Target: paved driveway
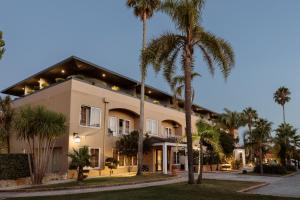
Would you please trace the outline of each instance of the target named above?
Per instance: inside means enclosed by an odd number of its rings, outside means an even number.
[[[300,173],[297,174],[293,176],[285,177],[284,177],[277,181],[275,181],[266,186],[247,192],[249,193],[258,194],[271,195],[276,196],[295,197],[300,197]]]

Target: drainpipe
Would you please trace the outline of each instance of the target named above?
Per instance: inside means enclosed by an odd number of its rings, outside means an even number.
[[[105,169],[105,141],[108,129],[108,106],[109,102],[107,98],[103,98],[104,106],[104,131],[103,136],[102,140],[103,138],[102,151],[102,169]]]

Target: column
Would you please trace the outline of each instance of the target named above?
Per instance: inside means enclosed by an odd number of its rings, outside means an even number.
[[[163,145],[163,174],[168,174],[167,163],[167,145],[165,142]]]

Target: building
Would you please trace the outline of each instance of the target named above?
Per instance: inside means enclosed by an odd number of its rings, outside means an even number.
[[[91,157],[91,165],[88,169],[90,176],[106,175],[109,171],[105,169],[104,162],[107,157],[116,157],[119,161],[119,165],[115,173],[127,172],[131,165],[134,171],[137,161],[136,157],[130,159],[114,150],[116,141],[124,134],[128,134],[132,131],[138,129],[139,119],[139,106],[140,86],[139,82],[79,58],[72,56],[2,91],[2,93],[16,97],[12,104],[16,108],[27,105],[43,105],[51,110],[62,113],[67,117],[68,127],[68,134],[57,141],[49,166],[48,172],[64,174],[68,172],[69,163],[68,152],[72,152],[73,148],[77,149],[85,145],[89,147]],[[145,155],[144,162],[151,172],[161,171],[168,174],[173,165],[178,165],[182,170],[187,168],[185,152],[186,144],[176,142],[176,138],[185,136],[185,115],[183,111],[183,103],[180,99],[178,106],[174,106],[172,95],[168,94],[150,86],[146,85],[145,92],[145,129],[153,142],[151,152]],[[193,131],[196,131],[195,124],[199,117],[208,123],[216,117],[216,113],[197,105],[193,105],[192,126]],[[10,148],[12,153],[26,152],[26,145],[16,139],[15,135],[11,137]]]

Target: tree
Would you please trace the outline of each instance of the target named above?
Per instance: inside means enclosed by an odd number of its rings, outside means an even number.
[[[279,88],[278,88],[276,92],[275,92],[273,97],[275,102],[280,105],[282,106],[283,112],[283,122],[286,123],[285,118],[285,104],[290,101],[291,97],[290,98],[291,93],[288,88],[287,88],[283,86]]]
[[[233,151],[235,147],[235,140],[229,135],[224,131],[220,131],[220,145],[222,146],[223,152],[225,156],[232,156]]]
[[[87,146],[85,146],[77,150],[73,149],[73,153],[68,154],[68,156],[72,159],[70,165],[70,167],[72,167],[76,168],[77,172],[77,181],[81,182],[82,181],[87,177],[84,176],[83,169],[85,167],[91,166],[90,165],[90,161],[91,155],[89,154],[89,150]]]
[[[121,155],[125,155],[129,158],[127,159],[131,159],[137,155],[139,151],[138,150],[139,133],[138,131],[134,131],[127,135],[122,135],[122,136],[116,143],[116,148]],[[149,142],[149,138],[146,134],[146,138],[143,139],[143,152],[146,153],[151,149],[151,146]],[[131,167],[132,166],[129,166],[129,172]]]
[[[275,131],[276,133],[276,135],[274,139],[275,147],[275,149],[278,149],[278,155],[283,166],[287,166],[288,161],[293,155],[294,151],[297,147],[299,144],[299,137],[297,134],[297,129],[295,128],[291,125],[286,123],[281,123]]]
[[[4,98],[0,97],[0,142],[3,141],[6,143],[7,153],[10,153],[10,136],[13,123],[13,119],[15,111],[11,104],[11,99],[8,95]]]
[[[218,119],[221,124],[225,126],[225,128],[229,130],[230,135],[234,138],[235,134],[235,131],[239,128],[244,124],[242,114],[238,112],[233,111],[229,111],[231,110],[225,108],[224,110],[225,112],[220,115],[219,114],[219,119]]]
[[[2,57],[5,51],[4,45],[5,47],[5,41],[3,39],[3,33],[4,32],[0,31],[0,61]]]
[[[176,75],[178,76],[173,76],[169,78],[167,80],[170,86],[170,88],[173,94],[173,103],[175,107],[178,107],[178,103],[177,99],[180,98],[182,98],[182,93],[184,89],[184,76],[182,75]],[[196,72],[193,72],[191,76],[192,81],[195,77],[200,76],[200,74]],[[195,91],[196,90],[192,89],[192,102],[194,99]]]
[[[262,176],[263,174],[263,156],[264,149],[263,149],[267,144],[268,143],[270,138],[271,138],[272,124],[272,123],[264,119],[258,119],[256,123],[255,124],[255,128],[253,131],[253,136],[254,140],[258,147],[259,153],[259,158],[260,172]]]
[[[127,0],[127,6],[134,9],[134,15],[140,19],[142,21],[143,25],[143,45],[142,49],[143,51],[146,47],[146,38],[147,24],[147,20],[152,17],[154,13],[158,8],[160,4],[160,0]],[[141,85],[140,106],[140,112],[139,133],[140,133],[139,137],[138,166],[137,175],[141,175],[143,170],[142,171],[143,161],[143,143],[142,145],[144,134],[144,106],[145,84],[145,80],[147,72],[147,67],[145,66],[141,66]]]
[[[254,153],[253,148],[253,142],[252,129],[255,122],[255,121],[258,117],[257,111],[250,107],[248,107],[243,110],[242,117],[245,123],[247,124],[248,128],[248,133],[249,137],[248,140],[250,144],[250,162],[253,162]]]
[[[148,64],[152,64],[156,72],[163,70],[166,77],[176,71],[176,62],[179,57],[181,58],[182,70],[184,72],[185,110],[188,159],[188,164],[189,172],[188,179],[190,184],[194,183],[193,159],[192,136],[191,122],[192,106],[192,98],[191,78],[194,67],[195,56],[194,53],[196,49],[199,49],[208,67],[211,74],[214,74],[216,64],[220,67],[221,71],[225,78],[227,78],[234,64],[234,53],[229,43],[209,32],[205,31],[200,23],[201,17],[201,12],[204,5],[204,0],[165,0],[162,4],[160,10],[170,16],[171,19],[174,23],[178,33],[173,33],[169,32],[162,35],[158,38],[152,40],[142,54],[142,66],[147,66]]]
[[[118,165],[119,161],[118,163],[118,160],[112,157],[108,157],[105,161],[105,166],[107,166],[110,170],[110,177],[113,173],[113,169],[116,169]]]
[[[20,108],[17,114],[14,125],[16,129],[18,139],[23,140],[27,142],[28,148],[28,153],[31,178],[33,184],[41,184],[46,171],[48,166],[49,161],[53,151],[56,139],[62,136],[66,133],[67,129],[66,124],[66,117],[62,114],[47,110],[45,107],[41,106],[33,107],[27,106]],[[33,166],[30,164],[33,163]]]
[[[200,160],[199,158],[200,171],[198,177],[197,184],[201,184],[202,183],[203,165],[203,145],[206,144],[210,146],[215,154],[216,154],[220,157],[224,156],[223,155],[223,151],[222,148],[220,144],[220,134],[218,130],[216,128],[209,125],[199,120],[196,125],[197,127],[197,134],[193,136],[199,139],[199,143],[200,155],[199,154]]]

